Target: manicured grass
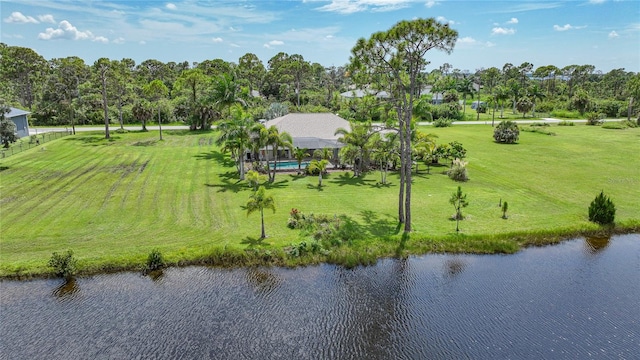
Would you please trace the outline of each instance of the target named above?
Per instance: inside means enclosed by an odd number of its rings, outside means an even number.
[[[396,221],[398,176],[390,176],[391,185],[379,185],[379,173],[373,171],[362,178],[352,178],[350,172],[332,172],[324,179],[322,188],[317,187],[317,178],[278,173],[275,183],[266,187],[276,200],[277,213],[265,212],[267,239],[259,242],[260,220],[257,212],[248,217],[244,208],[251,192],[246,183],[238,181],[233,163],[212,144],[217,134],[213,132],[164,131],[164,141],[158,141],[157,132],[131,132],[113,135],[110,142],[98,134],[80,134],[63,138],[0,161],[0,277],[42,275],[50,272],[46,265],[52,253],[72,249],[79,260],[78,266],[83,273],[135,268],[143,265],[150,251],[158,248],[169,263],[229,263],[246,264],[263,259],[285,265],[322,261],[340,262],[347,264],[367,263],[378,257],[437,251],[492,253],[517,251],[522,245],[551,243],[569,235],[602,231],[600,227],[587,221],[587,206],[602,189],[617,206],[617,231],[640,229],[640,129],[613,131],[591,126],[551,127],[556,136],[521,131],[519,145],[505,145],[493,143],[491,126],[480,125],[456,126],[448,128],[425,127],[420,130],[438,135],[438,142],[459,141],[468,149],[469,181],[460,185],[441,173],[449,166],[433,167],[428,174],[423,163],[414,177],[413,196],[413,234],[404,239]],[[306,213],[347,215],[358,227],[362,238],[332,250],[328,255],[316,255],[298,259],[288,258],[282,250],[285,246],[305,240],[298,231],[285,227],[292,207]],[[467,193],[470,205],[462,211],[468,217],[460,223],[461,233],[455,234],[455,222],[448,219],[455,211],[448,201],[458,185]],[[500,199],[509,203],[508,220],[501,219]]]

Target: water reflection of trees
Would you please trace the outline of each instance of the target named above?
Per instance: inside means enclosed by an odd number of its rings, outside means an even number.
[[[453,278],[462,273],[466,266],[466,262],[460,258],[454,257],[455,258],[447,259],[444,263],[444,270],[445,276],[449,278]]]
[[[64,283],[53,290],[52,295],[58,298],[64,299],[73,298],[79,293],[80,289],[79,285],[75,278],[68,279]]]
[[[609,245],[610,241],[610,237],[586,237],[585,240],[585,246],[588,252],[592,254],[595,254],[600,252],[606,248]]]
[[[269,268],[250,268],[245,271],[245,277],[249,285],[253,288],[255,292],[264,295],[266,295],[272,292],[279,287],[281,283],[281,279],[277,275],[272,273]]]

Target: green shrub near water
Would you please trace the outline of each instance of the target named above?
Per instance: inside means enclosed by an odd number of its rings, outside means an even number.
[[[72,250],[67,250],[65,253],[61,254],[54,252],[48,263],[49,267],[53,268],[54,274],[58,277],[62,277],[66,279],[71,279],[75,275],[77,268],[77,260],[74,258]]]
[[[155,249],[153,249],[149,255],[147,259],[146,268],[146,270],[151,271],[153,271],[161,269],[165,266],[165,262],[162,254],[159,250]]]
[[[615,219],[615,213],[616,211],[615,206],[608,196],[604,195],[603,190],[591,203],[588,210],[588,215],[590,221],[598,223],[602,225],[612,224]]]

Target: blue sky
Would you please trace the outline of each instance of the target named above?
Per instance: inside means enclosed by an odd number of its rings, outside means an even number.
[[[239,57],[249,52],[254,53],[265,63],[277,53],[300,54],[307,60],[327,66],[345,65],[358,38],[367,38],[374,32],[387,30],[400,20],[433,17],[448,23],[460,33],[454,52],[449,55],[432,51],[426,55],[431,62],[430,70],[447,62],[457,69],[473,71],[494,66],[501,68],[506,63],[520,64],[526,61],[538,66],[553,65],[560,67],[573,64],[590,64],[604,72],[619,68],[640,73],[640,0],[521,1],[401,0],[293,0],[199,1],[192,0],[150,1],[0,0],[1,41],[9,45],[32,48],[47,59],[77,55],[90,64],[102,56],[112,59],[132,58],[138,63],[148,59],[193,63],[216,58],[237,62]]]

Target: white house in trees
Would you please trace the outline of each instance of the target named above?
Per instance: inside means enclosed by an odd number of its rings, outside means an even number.
[[[19,138],[29,136],[29,126],[27,116],[30,112],[15,108],[11,107],[10,112],[5,114],[6,118],[11,120],[15,123],[17,130],[17,135]]]

